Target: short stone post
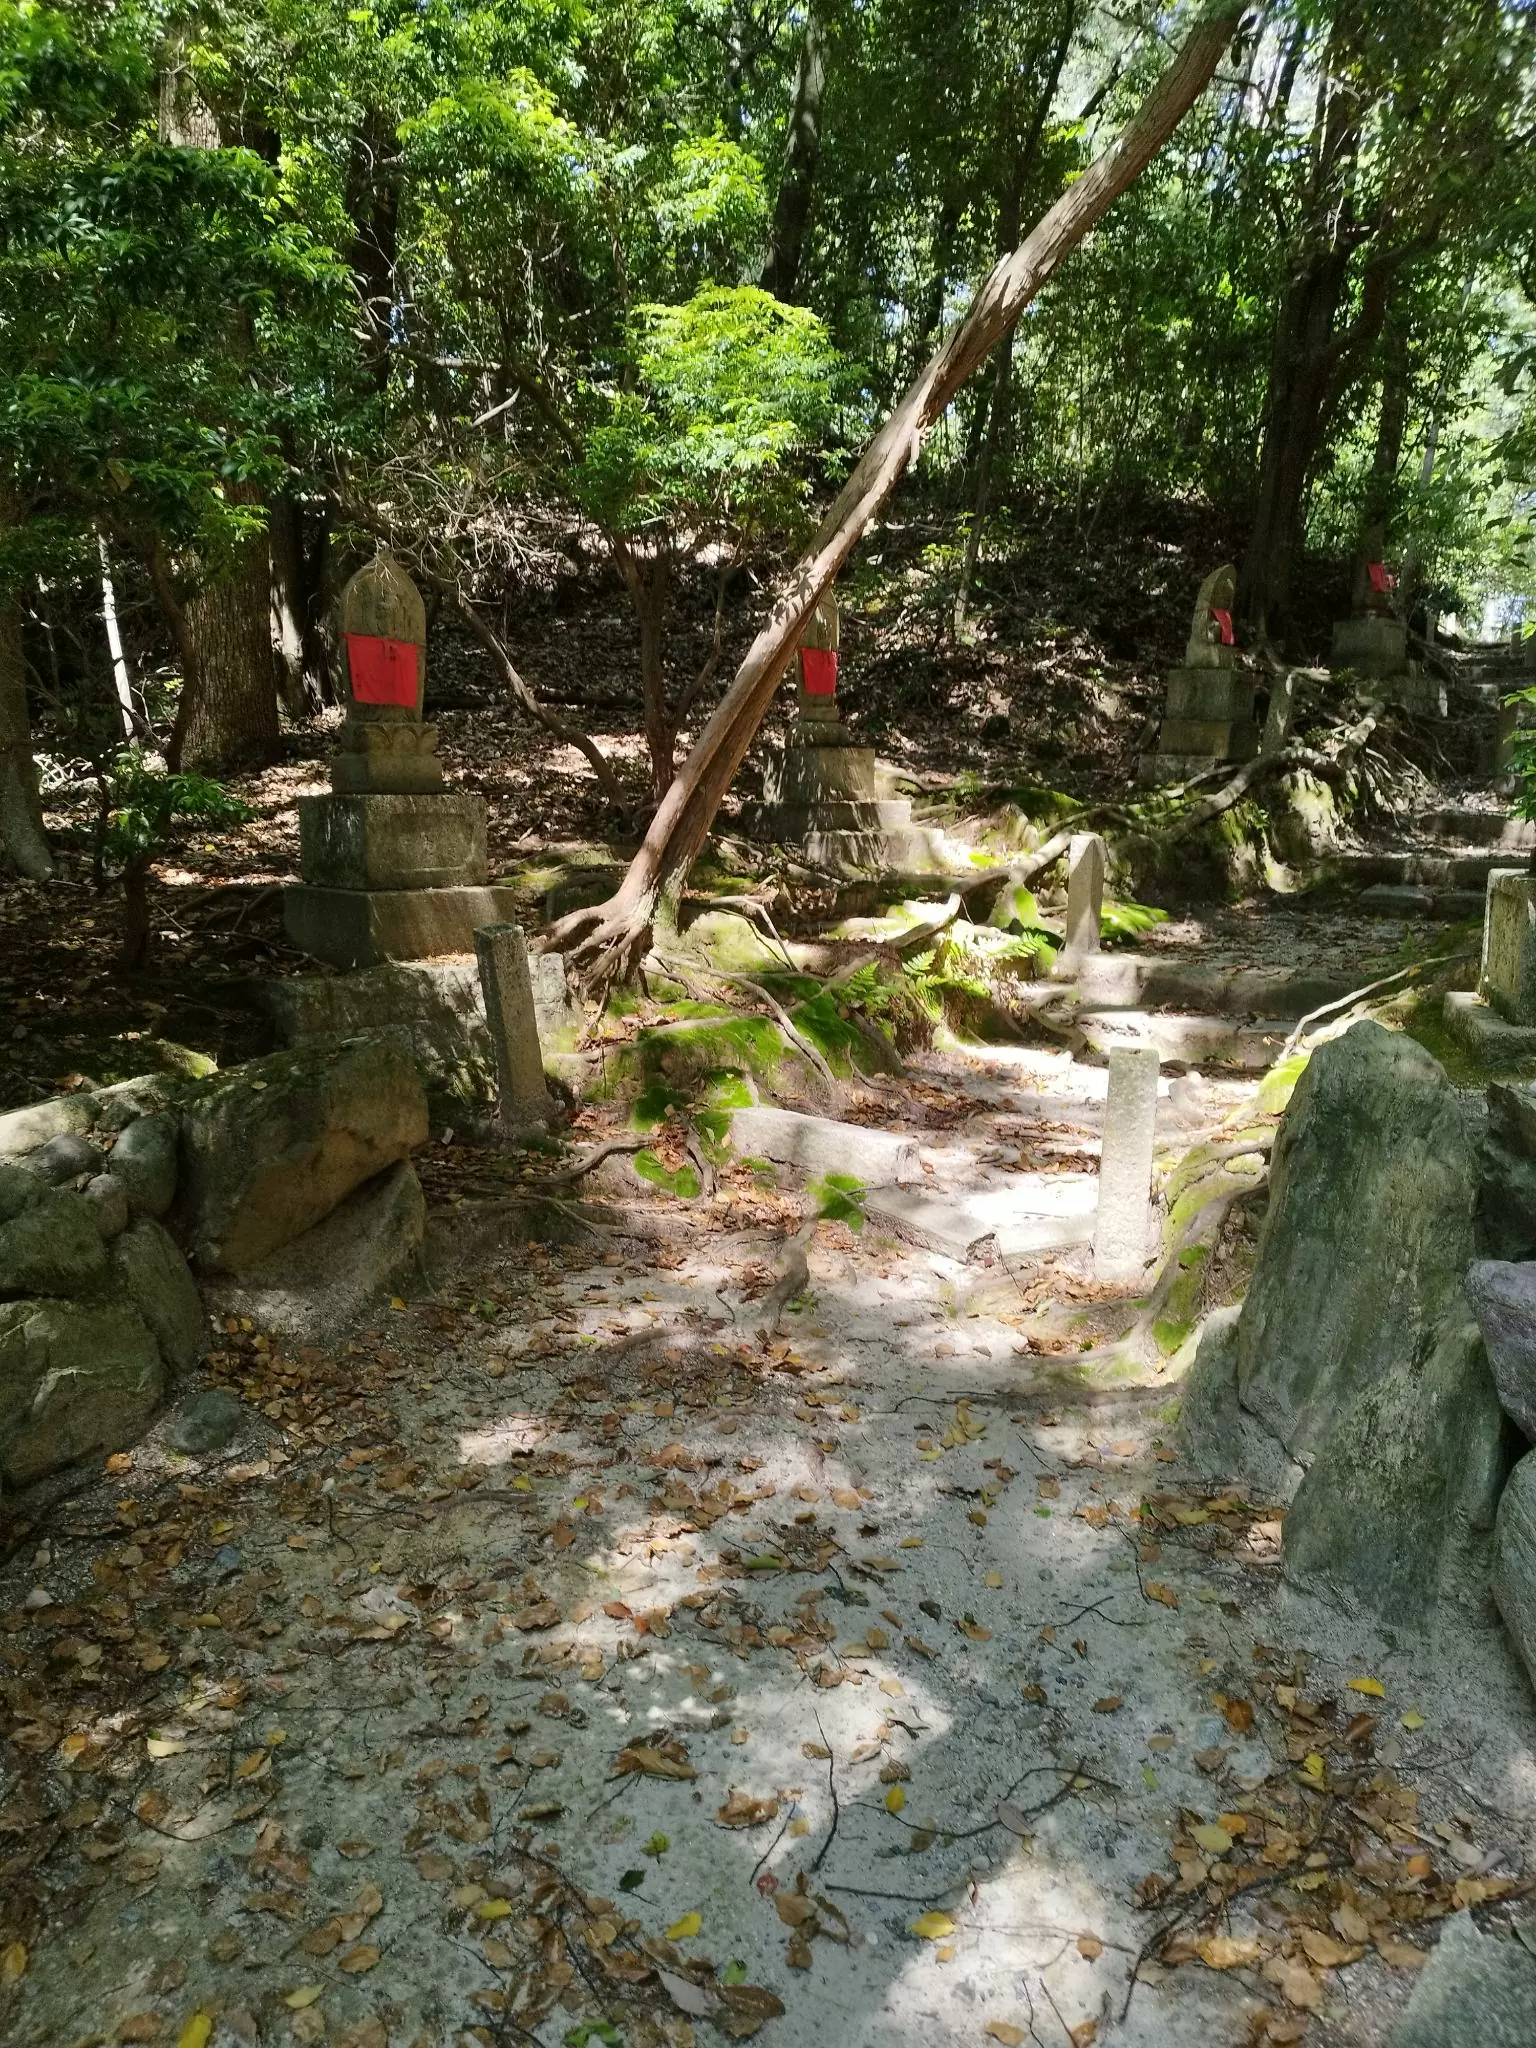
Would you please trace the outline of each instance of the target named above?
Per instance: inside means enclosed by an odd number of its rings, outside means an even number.
[[[547,1121],[551,1105],[545,1082],[529,964],[521,926],[502,922],[477,928],[473,933],[487,1022],[497,1070],[500,1120],[505,1130],[516,1130]]]
[[[1085,957],[1100,951],[1100,934],[1108,847],[1098,834],[1074,834],[1069,844],[1065,942],[1053,965],[1053,974],[1059,978],[1076,972]]]
[[[1127,1282],[1139,1279],[1146,1264],[1159,1064],[1155,1047],[1124,1047],[1110,1052],[1108,1089],[1102,1135],[1098,1203],[1093,1240],[1095,1275],[1104,1282]]]

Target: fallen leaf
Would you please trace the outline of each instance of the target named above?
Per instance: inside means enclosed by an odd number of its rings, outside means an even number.
[[[1263,1965],[1261,1975],[1278,1989],[1289,2003],[1308,2011],[1315,2010],[1324,1998],[1323,1986],[1300,1961],[1272,1955]]]
[[[989,2038],[1001,2044],[1003,2048],[1020,2048],[1027,2038],[1026,2029],[1016,2024],[999,2019],[994,2019],[986,2024],[984,2031]]]
[[[510,1902],[504,1898],[486,1898],[479,1901],[474,1907],[475,1917],[483,1921],[492,1921],[502,1919],[510,1916],[512,1909]]]
[[[691,1911],[684,1914],[667,1929],[667,1936],[671,1941],[688,1939],[698,1935],[702,1928],[702,1914],[697,1911]]]
[[[1097,2019],[1087,2019],[1067,2029],[1073,2048],[1091,2048],[1097,2038],[1098,2024]]]
[[[1179,1596],[1170,1586],[1162,1582],[1152,1580],[1145,1583],[1144,1591],[1148,1600],[1157,1602],[1170,1609],[1177,1609],[1179,1605]]]
[[[1250,1966],[1258,1961],[1261,1952],[1258,1942],[1254,1938],[1217,1934],[1206,1937],[1196,1944],[1195,1952],[1208,1968],[1219,1971]]]
[[[1375,1698],[1381,1699],[1385,1697],[1385,1688],[1380,1681],[1372,1677],[1358,1677],[1349,1679],[1346,1683],[1346,1689]]]
[[[654,1746],[641,1744],[627,1746],[620,1751],[614,1767],[614,1776],[630,1772],[673,1780],[691,1780],[697,1775],[694,1767],[688,1762],[680,1744],[670,1744],[665,1751]]]
[[[1098,1937],[1091,1933],[1084,1932],[1078,1936],[1075,1944],[1080,1956],[1091,1962],[1096,1960],[1103,1954],[1103,1943]]]
[[[1112,1695],[1095,1701],[1092,1711],[1098,1714],[1109,1714],[1118,1711],[1124,1704],[1122,1696]]]
[[[337,1967],[349,1974],[361,1974],[374,1968],[381,1961],[382,1949],[373,1944],[359,1944],[340,1957]]]
[[[716,1825],[733,1829],[755,1827],[775,1817],[779,1809],[778,1798],[771,1796],[759,1798],[733,1787],[727,1800],[716,1812]]]
[[[184,1753],[190,1746],[187,1740],[182,1739],[147,1737],[146,1742],[147,1752],[151,1759],[160,1760]]]
[[[690,2017],[707,2018],[713,2011],[715,2000],[712,1990],[677,1973],[658,1966],[656,1976],[675,2006]]]
[[[900,1814],[904,1809],[906,1798],[903,1787],[899,1782],[890,1786],[885,1795],[884,1803],[887,1811],[893,1815]]]
[[[1319,1968],[1339,1968],[1359,1960],[1363,1952],[1362,1948],[1341,1943],[1323,1931],[1310,1927],[1303,1927],[1298,1934],[1301,1944],[1311,1962]]]
[[[315,2004],[323,1994],[323,1985],[309,1985],[299,1987],[283,1996],[283,2003],[293,2010],[303,2010]]]
[[[944,1939],[956,1931],[956,1923],[945,1913],[935,1910],[923,1913],[911,1925],[911,1932],[923,1939],[935,1941]]]
[[[177,2048],[205,2048],[211,2036],[214,2018],[207,2011],[199,2009],[193,2012],[184,2024],[178,2037]]]
[[[1226,1829],[1214,1823],[1201,1823],[1190,1830],[1191,1838],[1200,1848],[1213,1855],[1225,1855],[1233,1845],[1233,1838]]]
[[[1429,1953],[1407,1942],[1388,1936],[1379,1935],[1376,1940],[1377,1951],[1390,1966],[1404,1970],[1416,1970],[1424,1966],[1429,1960]]]
[[[1400,1725],[1410,1732],[1415,1732],[1421,1729],[1426,1725],[1424,1717],[1414,1710],[1409,1710],[1400,1717]]]
[[[10,1943],[0,1954],[0,1985],[12,1985],[19,1981],[27,1970],[29,1957],[26,1945],[18,1940]]]

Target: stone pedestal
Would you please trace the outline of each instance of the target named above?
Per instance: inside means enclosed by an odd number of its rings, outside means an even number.
[[[1488,875],[1479,988],[1480,997],[1506,1022],[1524,1026],[1536,1025],[1536,877],[1529,868],[1495,869]]]
[[[1407,670],[1407,628],[1404,622],[1388,614],[1364,613],[1336,622],[1333,630],[1332,663],[1333,668],[1348,668],[1375,681],[1399,676]]]
[[[1236,668],[1231,635],[1231,611],[1236,575],[1228,564],[1206,579],[1198,596],[1184,663],[1168,673],[1164,714],[1156,752],[1141,756],[1138,779],[1144,786],[1180,782],[1229,762],[1251,760],[1258,750],[1260,732],[1254,721],[1254,679]]]
[[[486,808],[482,797],[444,790],[434,727],[421,719],[425,669],[425,612],[415,586],[388,554],[381,554],[348,583],[341,606],[348,692],[347,715],[331,765],[332,795],[300,799],[301,883],[284,890],[284,926],[296,946],[341,969],[473,952],[477,927],[506,920],[514,907],[514,892],[487,887]]]

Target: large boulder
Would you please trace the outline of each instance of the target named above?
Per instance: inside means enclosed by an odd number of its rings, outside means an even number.
[[[1479,1188],[1475,1150],[1462,1109],[1441,1066],[1415,1041],[1366,1020],[1315,1052],[1287,1109],[1274,1147],[1270,1199],[1252,1281],[1237,1330],[1237,1378],[1240,1403],[1303,1465],[1320,1451],[1357,1399],[1392,1370],[1426,1360],[1473,1255],[1473,1214]]]
[[[184,1106],[181,1210],[194,1264],[205,1274],[237,1273],[256,1265],[327,1217],[356,1188],[407,1156],[427,1136],[427,1104],[405,1035],[382,1034],[317,1041],[245,1065],[190,1091]]]
[[[1536,1957],[1518,1939],[1482,1933],[1468,1911],[1447,1919],[1435,1950],[1417,1980],[1407,2007],[1389,2036],[1388,2048],[1530,2048],[1536,2010]]]
[[[1530,1084],[1495,1084],[1486,1089],[1487,1120],[1480,1147],[1483,1181],[1478,1218],[1482,1247],[1494,1261],[1524,1261],[1536,1258],[1536,1092]]]
[[[1513,1263],[1489,1260],[1474,1262],[1465,1281],[1465,1294],[1481,1329],[1496,1389],[1503,1408],[1527,1438],[1536,1441],[1536,1262]]]
[[[147,1217],[129,1227],[112,1246],[111,1262],[124,1293],[137,1309],[154,1335],[167,1367],[183,1373],[194,1364],[204,1348],[206,1324],[202,1302],[184,1256],[164,1228]]]
[[[1536,1684],[1536,1452],[1528,1452],[1516,1466],[1498,1503],[1492,1584],[1495,1603],[1528,1672]]]
[[[1288,1500],[1301,1478],[1301,1468],[1287,1455],[1277,1440],[1239,1405],[1237,1381],[1237,1330],[1241,1309],[1233,1306],[1213,1310],[1200,1331],[1193,1357],[1183,1384],[1178,1429],[1179,1448],[1186,1462],[1206,1478],[1221,1478],[1239,1472],[1255,1497],[1271,1500]]]
[[[140,1435],[160,1400],[164,1373],[155,1339],[136,1309],[124,1302],[86,1304],[46,1300],[0,1303],[0,1480],[11,1486],[23,1485],[81,1457],[121,1447]]]
[[[1331,1594],[1389,1624],[1416,1626],[1430,1622],[1438,1603],[1474,1621],[1486,1619],[1495,1516],[1509,1463],[1505,1424],[1476,1323],[1463,1311],[1448,1313],[1426,1357],[1404,1350],[1335,1423],[1302,1479],[1284,1521],[1284,1570],[1293,1583]]]
[[[165,1111],[131,1121],[118,1137],[108,1160],[108,1172],[122,1183],[134,1215],[159,1219],[169,1210],[176,1191],[178,1142],[175,1116]]]
[[[355,1192],[320,1224],[236,1276],[212,1280],[205,1290],[209,1308],[216,1316],[247,1315],[262,1329],[297,1341],[313,1341],[332,1335],[407,1274],[420,1258],[425,1236],[426,1205],[414,1168],[405,1160]]]
[[[107,1280],[107,1253],[92,1205],[75,1192],[34,1181],[38,1194],[0,1226],[0,1298],[41,1295],[66,1297],[93,1293]]]

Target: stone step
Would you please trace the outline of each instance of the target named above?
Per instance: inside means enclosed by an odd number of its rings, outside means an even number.
[[[1511,816],[1504,812],[1460,806],[1448,806],[1425,814],[1420,823],[1428,837],[1462,848],[1491,848],[1503,853],[1526,852],[1536,848],[1536,822]]]
[[[1352,991],[1355,982],[1292,968],[1242,968],[1172,958],[1122,953],[1101,953],[1082,960],[1076,978],[1082,1004],[1093,1010],[1181,1010],[1222,1017],[1263,1017],[1295,1020]]]
[[[1080,1011],[1075,1024],[1090,1052],[1106,1059],[1116,1047],[1153,1046],[1163,1060],[1186,1064],[1235,1066],[1246,1071],[1263,1071],[1273,1064],[1288,1037],[1293,1020],[1269,1017],[1243,1023],[1229,1016],[1197,1015],[1141,1010]]]
[[[1357,900],[1359,908],[1368,914],[1388,918],[1455,922],[1480,916],[1484,907],[1485,891],[1477,889],[1437,889],[1413,883],[1379,883],[1362,890]]]
[[[1490,870],[1520,864],[1503,851],[1487,848],[1483,850],[1438,853],[1419,851],[1365,851],[1341,856],[1334,871],[1345,881],[1363,887],[1380,884],[1409,885],[1434,890],[1484,888]]]

